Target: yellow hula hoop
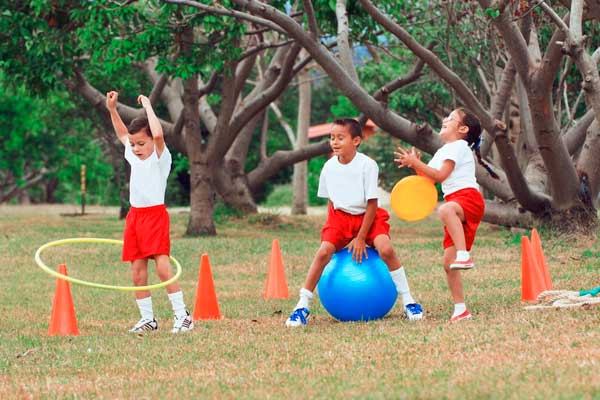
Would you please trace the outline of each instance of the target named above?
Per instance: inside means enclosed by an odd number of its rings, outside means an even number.
[[[45,272],[54,277],[68,281],[72,283],[95,288],[128,291],[132,291],[151,290],[161,288],[167,286],[176,281],[180,277],[182,270],[180,263],[173,257],[169,256],[170,260],[176,265],[176,272],[174,276],[168,280],[157,284],[145,286],[120,286],[110,285],[86,281],[61,274],[48,267],[41,258],[41,253],[48,248],[73,243],[100,243],[117,244],[122,245],[123,241],[119,240],[99,238],[69,238],[50,242],[41,246],[35,253],[35,260],[38,266]]]

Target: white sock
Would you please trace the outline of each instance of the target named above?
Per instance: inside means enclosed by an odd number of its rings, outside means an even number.
[[[169,299],[171,302],[174,314],[178,318],[183,317],[187,315],[186,307],[183,300],[183,294],[182,290],[177,292],[168,294]]]
[[[294,310],[302,308],[310,309],[310,302],[314,296],[312,292],[304,288],[300,288],[300,295],[299,300]]]
[[[401,296],[404,307],[409,304],[415,303],[415,301],[411,295],[409,285],[406,276],[404,268],[402,266],[398,269],[390,272],[390,274],[398,292]]]
[[[464,303],[455,303],[454,308],[454,312],[452,316],[453,317],[460,315],[466,311],[466,304]]]
[[[470,257],[470,255],[468,251],[464,250],[458,250],[456,256],[456,261],[467,261]]]
[[[155,319],[154,318],[152,303],[152,300],[151,296],[141,299],[136,299],[136,302],[138,306],[141,316],[141,318],[151,320]]]

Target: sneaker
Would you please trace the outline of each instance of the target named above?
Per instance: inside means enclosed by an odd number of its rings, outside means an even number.
[[[468,260],[464,261],[459,261],[455,260],[449,267],[451,269],[465,270],[474,268],[474,263],[471,257]]]
[[[455,316],[451,317],[450,322],[457,322],[463,320],[467,320],[472,319],[472,316],[469,310],[465,310],[462,314]]]
[[[171,331],[171,333],[176,333],[190,331],[194,328],[193,320],[190,316],[189,312],[186,311],[186,315],[183,316],[178,318],[179,317],[174,317],[174,322],[173,327]]]
[[[412,303],[405,306],[404,307],[404,313],[406,317],[410,320],[420,320],[424,318],[422,307],[420,304],[416,303]]]
[[[149,320],[151,319],[142,318],[136,323],[134,327],[129,330],[130,333],[145,333],[143,332],[158,330],[158,325],[156,320],[155,319]]]
[[[310,311],[306,308],[298,308],[300,309],[295,309],[285,323],[287,327],[296,327],[303,326],[307,325],[307,321]]]

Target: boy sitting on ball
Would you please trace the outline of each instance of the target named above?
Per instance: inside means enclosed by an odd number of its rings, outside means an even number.
[[[374,247],[388,267],[397,290],[402,299],[405,315],[410,320],[419,320],[423,318],[422,308],[411,296],[404,269],[392,246],[389,234],[388,214],[386,210],[379,208],[377,203],[378,167],[375,161],[356,150],[362,141],[362,128],[355,119],[344,118],[335,120],[332,125],[329,142],[334,155],[325,164],[321,172],[318,191],[318,196],[328,198],[328,217],[321,234],[321,244],[310,267],[304,284],[300,291],[299,301],[286,322],[286,327],[306,326],[310,313],[309,308],[313,293],[325,267],[335,252],[346,247],[355,261],[360,263],[366,254],[366,245]]]

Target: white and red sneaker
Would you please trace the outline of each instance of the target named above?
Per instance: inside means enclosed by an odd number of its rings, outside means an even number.
[[[465,270],[474,268],[474,263],[471,257],[468,260],[464,261],[460,261],[456,260],[452,263],[451,263],[449,267],[450,269]]]
[[[465,310],[463,313],[455,316],[451,317],[450,322],[457,322],[463,320],[467,320],[472,319],[472,316],[469,310]]]

